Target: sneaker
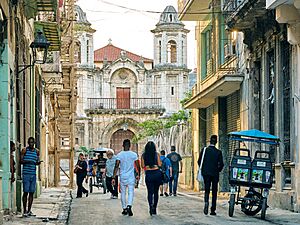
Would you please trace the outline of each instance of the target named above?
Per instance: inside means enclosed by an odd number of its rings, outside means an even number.
[[[122,215],[127,215],[128,213],[127,208],[123,209]]]
[[[203,211],[206,216],[208,213],[208,205],[209,207],[208,203],[205,203],[204,210]]]
[[[172,193],[170,191],[169,196],[172,196]]]
[[[33,211],[31,211],[26,214],[29,216],[37,216],[31,212]]]
[[[169,195],[166,191],[164,194],[167,198]]]
[[[213,211],[209,214],[215,216],[216,216],[216,212],[214,211]]]
[[[160,196],[163,196],[163,194],[160,194]]]
[[[23,218],[27,218],[28,217],[28,213],[26,212],[25,211],[22,215]]]
[[[178,195],[175,193],[172,195],[176,197]]]
[[[88,195],[88,191],[86,194],[86,197],[88,197],[89,193]]]
[[[113,196],[112,199],[118,199],[118,196]]]
[[[132,207],[128,205],[127,207],[128,215],[129,216],[133,216]]]

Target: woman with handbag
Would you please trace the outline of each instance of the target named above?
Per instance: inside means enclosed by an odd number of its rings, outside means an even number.
[[[150,141],[145,145],[145,150],[141,158],[141,165],[143,169],[144,167],[145,173],[145,180],[147,188],[148,194],[149,212],[151,216],[157,214],[157,207],[159,196],[159,188],[162,183],[163,175],[160,169],[160,168],[162,164],[160,158],[160,154],[156,152],[156,148],[154,142]]]
[[[76,173],[76,183],[78,187],[77,191],[77,195],[76,198],[80,198],[82,197],[82,193],[86,194],[86,197],[88,197],[88,192],[83,186],[83,182],[85,178],[87,175],[87,164],[82,153],[81,154],[80,152],[79,157],[77,164],[75,166],[74,173]]]

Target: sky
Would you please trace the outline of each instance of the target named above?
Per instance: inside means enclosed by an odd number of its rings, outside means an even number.
[[[77,4],[86,12],[88,21],[92,24],[92,28],[97,30],[94,36],[94,50],[102,47],[108,44],[108,40],[112,38],[112,44],[126,50],[145,57],[153,59],[153,35],[150,30],[155,28],[156,23],[158,22],[161,12],[169,5],[173,5],[177,11],[177,0],[78,0]],[[191,70],[196,67],[195,36],[194,31],[196,23],[183,21],[186,26],[190,31],[188,35],[188,66]],[[154,11],[153,13],[145,12],[147,11]]]

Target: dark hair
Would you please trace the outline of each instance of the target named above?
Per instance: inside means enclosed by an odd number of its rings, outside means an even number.
[[[165,150],[161,150],[160,154],[161,152],[161,155],[165,155],[166,154]]]
[[[210,144],[216,145],[215,144],[217,143],[217,139],[218,139],[217,135],[212,135],[210,139]]]
[[[10,147],[15,146],[15,143],[12,141],[10,141]]]
[[[143,154],[143,158],[144,160],[145,166],[149,166],[150,168],[154,166],[155,165],[157,165],[157,159],[156,148],[154,142],[150,141],[146,144],[145,149],[145,150]]]
[[[131,144],[129,139],[125,139],[123,142],[123,147],[128,146],[130,147],[130,143]]]
[[[171,151],[175,151],[176,149],[176,147],[175,146],[171,146]]]
[[[83,152],[82,154],[81,152],[79,155],[80,158],[80,156],[84,156]]]
[[[35,141],[34,137],[30,137],[28,139],[28,143],[29,143],[31,139],[34,143]]]

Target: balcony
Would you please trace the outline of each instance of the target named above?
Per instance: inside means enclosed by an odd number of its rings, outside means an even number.
[[[266,5],[266,0],[225,0],[223,6],[222,10],[226,16],[226,23],[229,29],[244,30],[249,29],[255,27],[256,27],[258,18],[259,18],[266,14],[267,11],[265,7]]]
[[[185,21],[201,21],[206,19],[210,13],[211,11],[210,6],[211,0],[178,0],[178,5],[179,19]]]
[[[118,112],[127,113],[139,113],[137,114],[146,113],[144,114],[151,113],[157,113],[161,114],[165,111],[162,106],[161,103],[161,98],[88,98],[88,108],[86,111],[93,114],[98,113],[120,113]]]
[[[200,88],[199,83],[193,91],[193,96],[190,101],[186,103],[185,108],[191,108],[189,109],[198,108],[206,108],[215,102],[215,98],[220,97],[224,97],[229,95],[240,89],[240,86],[243,80],[243,75],[238,72],[237,67],[237,56],[232,57],[226,62],[219,67],[217,72],[208,77],[200,83]]]

